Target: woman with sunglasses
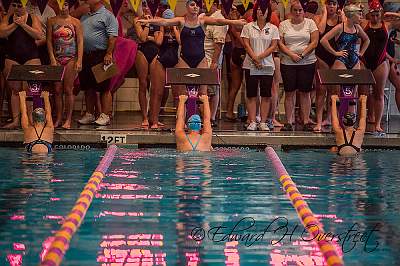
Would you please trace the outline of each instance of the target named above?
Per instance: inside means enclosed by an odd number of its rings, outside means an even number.
[[[63,107],[63,98],[62,93],[65,92],[66,96],[65,107],[67,114],[66,121],[61,127],[65,129],[70,129],[72,120],[72,115],[74,103],[73,85],[78,73],[82,68],[83,44],[83,34],[81,24],[79,20],[70,16],[69,11],[70,6],[68,1],[65,1],[62,9],[57,12],[57,16],[49,19],[47,23],[47,44],[51,65],[60,65],[64,66],[64,78],[62,82],[55,82],[55,98],[56,120],[54,127],[56,128],[61,125],[62,121]]]
[[[389,38],[389,32],[393,30],[400,29],[400,20],[387,21],[383,21],[383,10],[381,4],[376,0],[369,3],[369,12],[367,15],[367,20],[363,21],[362,25],[371,42],[364,54],[363,61],[366,68],[371,70],[377,83],[371,87],[373,87],[373,93],[371,99],[371,104],[369,109],[368,120],[374,122],[374,131],[379,132],[383,132],[381,125],[381,121],[384,105],[384,90],[386,82],[389,76],[390,68],[387,58],[387,53],[386,49]]]
[[[183,68],[208,68],[207,62],[205,58],[204,42],[205,34],[204,25],[217,25],[221,26],[226,25],[245,25],[245,22],[241,20],[231,20],[220,18],[214,18],[206,16],[199,16],[199,12],[200,8],[196,1],[192,0],[187,0],[186,5],[187,11],[185,17],[177,17],[170,19],[165,19],[161,18],[145,20],[143,19],[139,20],[140,23],[150,23],[162,26],[179,26],[181,29],[180,37],[181,41],[181,53],[179,61],[176,67]],[[200,88],[199,94],[207,94],[207,86],[203,84]],[[183,86],[180,86],[179,94],[186,94]]]
[[[18,1],[13,1],[11,4],[7,14],[0,23],[0,38],[7,38],[5,67],[3,72],[7,77],[11,69],[12,65],[40,65],[39,53],[35,40],[39,40],[43,38],[40,21],[36,16],[28,14],[26,8]],[[18,92],[22,89],[22,82],[18,81],[9,81],[8,86],[12,91],[11,101],[12,113],[12,118],[14,120],[3,128],[19,128],[20,115],[19,98]]]

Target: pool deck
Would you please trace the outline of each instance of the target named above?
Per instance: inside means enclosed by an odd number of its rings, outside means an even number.
[[[131,112],[119,112],[113,120],[111,125],[101,127],[92,125],[86,126],[80,126],[76,123],[73,124],[73,129],[69,130],[60,129],[56,129],[54,139],[54,144],[71,145],[76,145],[105,146],[106,142],[102,139],[113,136],[117,142],[136,145],[140,146],[173,146],[175,142],[174,134],[173,130],[175,121],[173,116],[165,116],[160,119],[167,126],[162,130],[143,130],[140,126],[140,114]],[[238,146],[263,147],[270,145],[285,148],[319,147],[326,148],[334,145],[335,140],[330,128],[324,128],[324,132],[320,133],[306,132],[299,128],[292,132],[280,132],[280,128],[276,128],[270,132],[249,132],[244,130],[243,123],[238,122],[234,123],[225,121],[222,119],[218,121],[218,127],[214,129],[213,145],[218,146]],[[391,117],[389,130],[386,135],[378,137],[367,132],[364,142],[364,148],[400,148],[400,117]],[[23,139],[23,134],[22,130],[10,130],[0,129],[0,143],[4,146],[21,146]]]

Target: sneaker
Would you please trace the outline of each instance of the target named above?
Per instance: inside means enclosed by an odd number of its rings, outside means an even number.
[[[110,123],[110,117],[107,115],[103,113],[101,113],[97,120],[93,122],[96,124],[102,126],[109,125]]]
[[[270,131],[270,129],[267,124],[268,123],[259,123],[258,128],[259,130],[264,131]]]
[[[267,120],[266,125],[267,123],[268,128],[271,130],[275,129],[274,128],[273,120],[272,119],[268,119],[270,120]]]
[[[247,126],[247,130],[249,131],[253,131],[257,130],[257,123],[253,121],[254,122],[252,122]]]
[[[87,125],[91,124],[96,120],[93,114],[91,114],[87,112],[86,112],[84,116],[79,120],[78,121],[79,124]]]
[[[256,121],[258,124],[261,120],[261,116],[256,116]]]

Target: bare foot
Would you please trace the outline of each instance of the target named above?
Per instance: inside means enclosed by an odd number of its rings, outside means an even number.
[[[60,126],[62,122],[61,120],[57,120],[54,124],[54,128],[56,128],[60,127]]]
[[[282,127],[285,125],[281,123],[277,120],[275,119],[274,119],[273,118],[273,123],[274,127]]]
[[[146,129],[148,129],[149,125],[149,123],[147,119],[144,119],[141,124],[141,128]]]
[[[375,131],[378,132],[384,132],[384,128],[383,130],[382,127],[379,125],[375,127]]]
[[[66,121],[62,126],[63,129],[70,129],[71,127],[71,122],[70,121]]]
[[[321,125],[324,126],[331,126],[331,122],[330,119],[327,119],[323,121]]]
[[[318,124],[313,128],[313,132],[321,132],[322,130],[322,128],[320,124]]]
[[[15,121],[10,123],[9,123],[3,126],[2,128],[5,129],[17,129],[21,126],[20,125],[19,121]]]

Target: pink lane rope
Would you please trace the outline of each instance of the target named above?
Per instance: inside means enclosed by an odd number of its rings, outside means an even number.
[[[106,172],[114,158],[115,154],[117,150],[117,146],[113,145],[108,148],[108,149],[81,193],[72,210],[65,219],[59,231],[54,235],[54,239],[49,249],[40,265],[43,266],[56,266],[60,264],[67,250],[68,250],[70,241],[82,222],[97,190],[99,189],[101,181],[104,177]]]
[[[319,234],[325,234],[322,225],[319,221],[314,215],[306,202],[289,175],[285,168],[280,159],[272,147],[267,147],[265,151],[269,159],[270,159],[275,170],[278,173],[280,181],[286,194],[291,201],[303,225],[313,238],[318,240],[317,236]],[[329,266],[343,266],[344,264],[342,260],[338,255],[336,248],[329,241],[325,240],[316,241],[326,261]]]

